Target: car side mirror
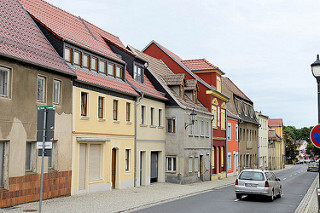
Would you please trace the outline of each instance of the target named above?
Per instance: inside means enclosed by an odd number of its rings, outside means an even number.
[[[276,181],[281,181],[280,178],[276,178]]]

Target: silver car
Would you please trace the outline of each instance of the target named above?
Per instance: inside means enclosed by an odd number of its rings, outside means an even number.
[[[279,177],[278,179],[273,172],[267,170],[255,169],[246,169],[241,172],[236,180],[235,185],[235,191],[237,199],[241,199],[242,195],[258,195],[267,196],[271,202],[272,201],[273,201],[275,197],[279,197],[280,199],[282,192],[282,188]]]

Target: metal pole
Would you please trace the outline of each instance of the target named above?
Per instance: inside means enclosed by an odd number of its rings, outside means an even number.
[[[318,124],[320,124],[320,78],[318,77],[316,77],[317,82],[318,98]],[[319,161],[318,168],[318,172],[319,184],[319,188],[317,189],[318,203],[318,212],[320,213],[320,197],[318,191],[320,187],[320,165],[319,167],[320,162]]]
[[[42,159],[41,172],[41,176],[40,193],[39,209],[39,213],[41,213],[42,201],[43,184],[43,178],[44,162],[44,157],[45,145],[46,133],[45,135],[46,127],[46,121],[47,109],[44,110],[44,115],[43,130],[42,153]]]

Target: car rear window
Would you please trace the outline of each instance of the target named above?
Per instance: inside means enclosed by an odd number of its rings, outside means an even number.
[[[249,180],[262,181],[264,180],[264,176],[262,172],[261,172],[246,171],[242,172],[239,178],[241,180]]]

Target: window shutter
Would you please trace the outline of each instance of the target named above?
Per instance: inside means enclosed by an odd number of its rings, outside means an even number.
[[[89,180],[95,180],[100,178],[100,173],[101,151],[101,145],[97,144],[92,144],[94,145],[90,145],[89,162]]]
[[[80,148],[79,165],[79,190],[81,190],[85,189],[86,175],[86,144],[80,144]]]

